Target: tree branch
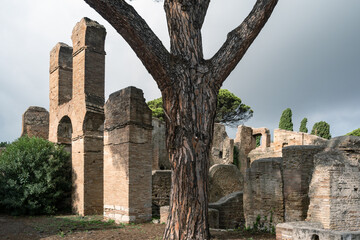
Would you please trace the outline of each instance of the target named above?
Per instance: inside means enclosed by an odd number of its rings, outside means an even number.
[[[228,34],[227,39],[223,45],[219,50],[210,60],[213,67],[213,78],[217,86],[221,86],[222,84],[238,63],[242,58],[265,24],[271,15],[278,1],[279,0],[257,0],[252,10],[245,20],[236,28]]]
[[[109,22],[126,41],[129,44],[148,71],[157,83],[160,90],[162,90],[171,84],[169,75],[170,69],[169,65],[170,61],[170,55],[159,39],[150,28],[142,17],[138,14],[134,8],[123,0],[85,0],[85,2],[98,12],[101,16]]]

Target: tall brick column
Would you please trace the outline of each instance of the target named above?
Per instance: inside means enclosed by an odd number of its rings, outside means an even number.
[[[73,184],[73,193],[72,197],[73,211],[81,215],[98,214],[103,213],[103,141],[104,105],[104,85],[105,57],[104,46],[106,31],[104,27],[96,22],[84,17],[74,28],[72,34],[73,48],[61,43],[57,44],[51,52],[50,57],[50,131],[49,136],[50,141],[69,144],[72,154]]]
[[[151,111],[146,104],[141,90],[134,87],[129,87],[111,94],[105,106],[104,149],[104,216],[109,219],[113,219],[117,222],[143,222],[151,220],[152,214],[151,205],[152,207],[152,187],[151,183],[152,179],[152,149],[151,140],[152,138]]]

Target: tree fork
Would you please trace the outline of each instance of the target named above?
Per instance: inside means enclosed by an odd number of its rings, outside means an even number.
[[[123,0],[84,0],[108,21],[128,43],[153,77],[162,93],[167,131],[167,145],[173,169],[172,186],[170,213],[163,239],[210,239],[207,214],[208,198],[207,200],[208,182],[209,152],[212,139],[218,92],[222,84],[244,55],[271,15],[276,5],[279,0],[257,0],[252,10],[243,23],[229,33],[226,42],[210,60],[204,60],[202,47],[201,30],[210,0],[164,0],[164,8],[166,13],[170,39],[171,49],[170,54],[146,23],[133,8]]]

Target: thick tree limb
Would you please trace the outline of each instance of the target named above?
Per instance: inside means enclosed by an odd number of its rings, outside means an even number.
[[[148,71],[151,74],[158,85],[160,90],[162,90],[171,84],[169,76],[170,69],[169,65],[170,61],[170,55],[159,39],[150,28],[142,17],[138,14],[134,8],[123,0],[84,0],[115,28],[120,35],[124,38],[134,51]]]
[[[255,39],[271,15],[278,1],[279,0],[257,0],[252,10],[243,23],[235,29],[229,33],[227,39],[223,45],[219,50],[210,60],[213,67],[213,78],[217,86],[221,86],[222,84],[238,63],[242,58],[251,44]]]

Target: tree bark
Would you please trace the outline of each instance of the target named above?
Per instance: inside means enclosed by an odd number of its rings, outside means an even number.
[[[162,93],[167,130],[166,134],[168,150],[173,172],[172,177],[172,187],[170,203],[170,211],[163,239],[210,239],[208,220],[208,176],[210,147],[213,136],[214,119],[216,114],[217,94],[223,82],[239,62],[270,16],[278,0],[257,0],[252,11],[242,24],[231,32],[223,46],[219,50],[210,60],[203,60],[201,30],[210,0],[164,0],[164,7],[167,19],[171,49],[170,53],[166,50],[160,41],[145,22],[130,5],[123,0],[84,0],[92,7],[102,15],[124,38],[129,44],[157,83]]]

